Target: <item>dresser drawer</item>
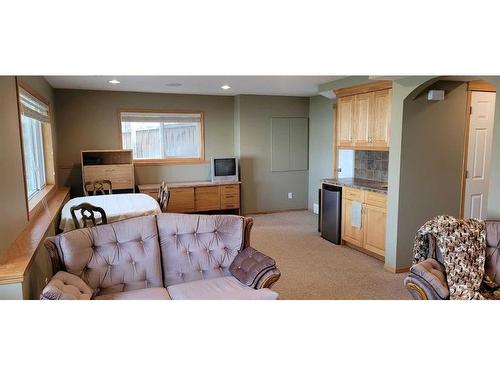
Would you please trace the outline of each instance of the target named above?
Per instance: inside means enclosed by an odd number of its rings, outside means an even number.
[[[221,185],[221,209],[234,209],[239,208],[240,204],[240,192],[239,185]]]
[[[366,194],[366,204],[382,208],[386,208],[387,206],[387,195],[384,194],[367,191]]]
[[[343,187],[342,190],[343,198],[351,200],[360,202],[364,202],[364,194],[365,192],[359,189],[347,188],[349,187]]]
[[[104,165],[88,166],[84,166],[84,170],[85,182],[91,182],[97,180],[110,180],[112,184],[113,189],[127,189],[134,188],[133,169],[133,165],[121,165]]]

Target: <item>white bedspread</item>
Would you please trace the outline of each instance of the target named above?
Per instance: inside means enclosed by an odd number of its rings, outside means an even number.
[[[114,194],[110,195],[103,195],[79,197],[71,199],[64,205],[61,215],[60,229],[65,232],[75,229],[70,211],[70,207],[78,205],[85,202],[103,208],[106,214],[108,223],[134,217],[161,213],[160,207],[157,201],[149,195],[143,194]],[[81,216],[79,212],[75,212],[77,217],[81,222]],[[99,217],[98,212],[95,218]]]

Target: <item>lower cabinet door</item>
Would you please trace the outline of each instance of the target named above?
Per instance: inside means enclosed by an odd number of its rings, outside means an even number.
[[[220,193],[219,186],[211,186],[207,187],[195,187],[195,207],[196,211],[201,211],[220,210]]]
[[[167,212],[182,213],[193,212],[195,208],[194,188],[190,187],[191,188],[177,188],[169,189],[169,195],[170,193],[169,202],[167,208]]]
[[[386,219],[387,217],[386,208],[369,205],[365,205],[364,216],[364,248],[384,257],[385,253],[386,225]]]
[[[343,240],[357,246],[362,247],[363,243],[363,232],[365,224],[363,222],[363,216],[362,219],[362,223],[361,228],[357,228],[352,226],[351,218],[352,206],[352,200],[347,199],[343,199],[342,202],[342,234]]]

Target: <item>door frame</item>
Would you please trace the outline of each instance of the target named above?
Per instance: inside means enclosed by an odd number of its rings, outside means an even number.
[[[481,80],[477,80],[468,82],[467,94],[466,109],[466,122],[464,138],[464,145],[463,160],[462,171],[461,194],[460,210],[459,217],[463,220],[464,214],[464,209],[466,186],[469,144],[471,107],[472,92],[496,92],[496,86],[485,81]],[[495,112],[495,116],[497,115]]]

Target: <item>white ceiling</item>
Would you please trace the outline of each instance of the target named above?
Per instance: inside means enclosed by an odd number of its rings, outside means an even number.
[[[244,94],[267,95],[298,96],[312,96],[318,94],[318,85],[345,77],[341,76],[45,76],[53,88],[100,90],[166,93],[189,94],[222,95],[237,95]],[[114,79],[120,80],[120,84],[112,85],[108,81]],[[165,86],[170,83],[180,83],[182,86],[174,87]],[[225,84],[232,87],[228,90],[224,90],[220,87]]]

